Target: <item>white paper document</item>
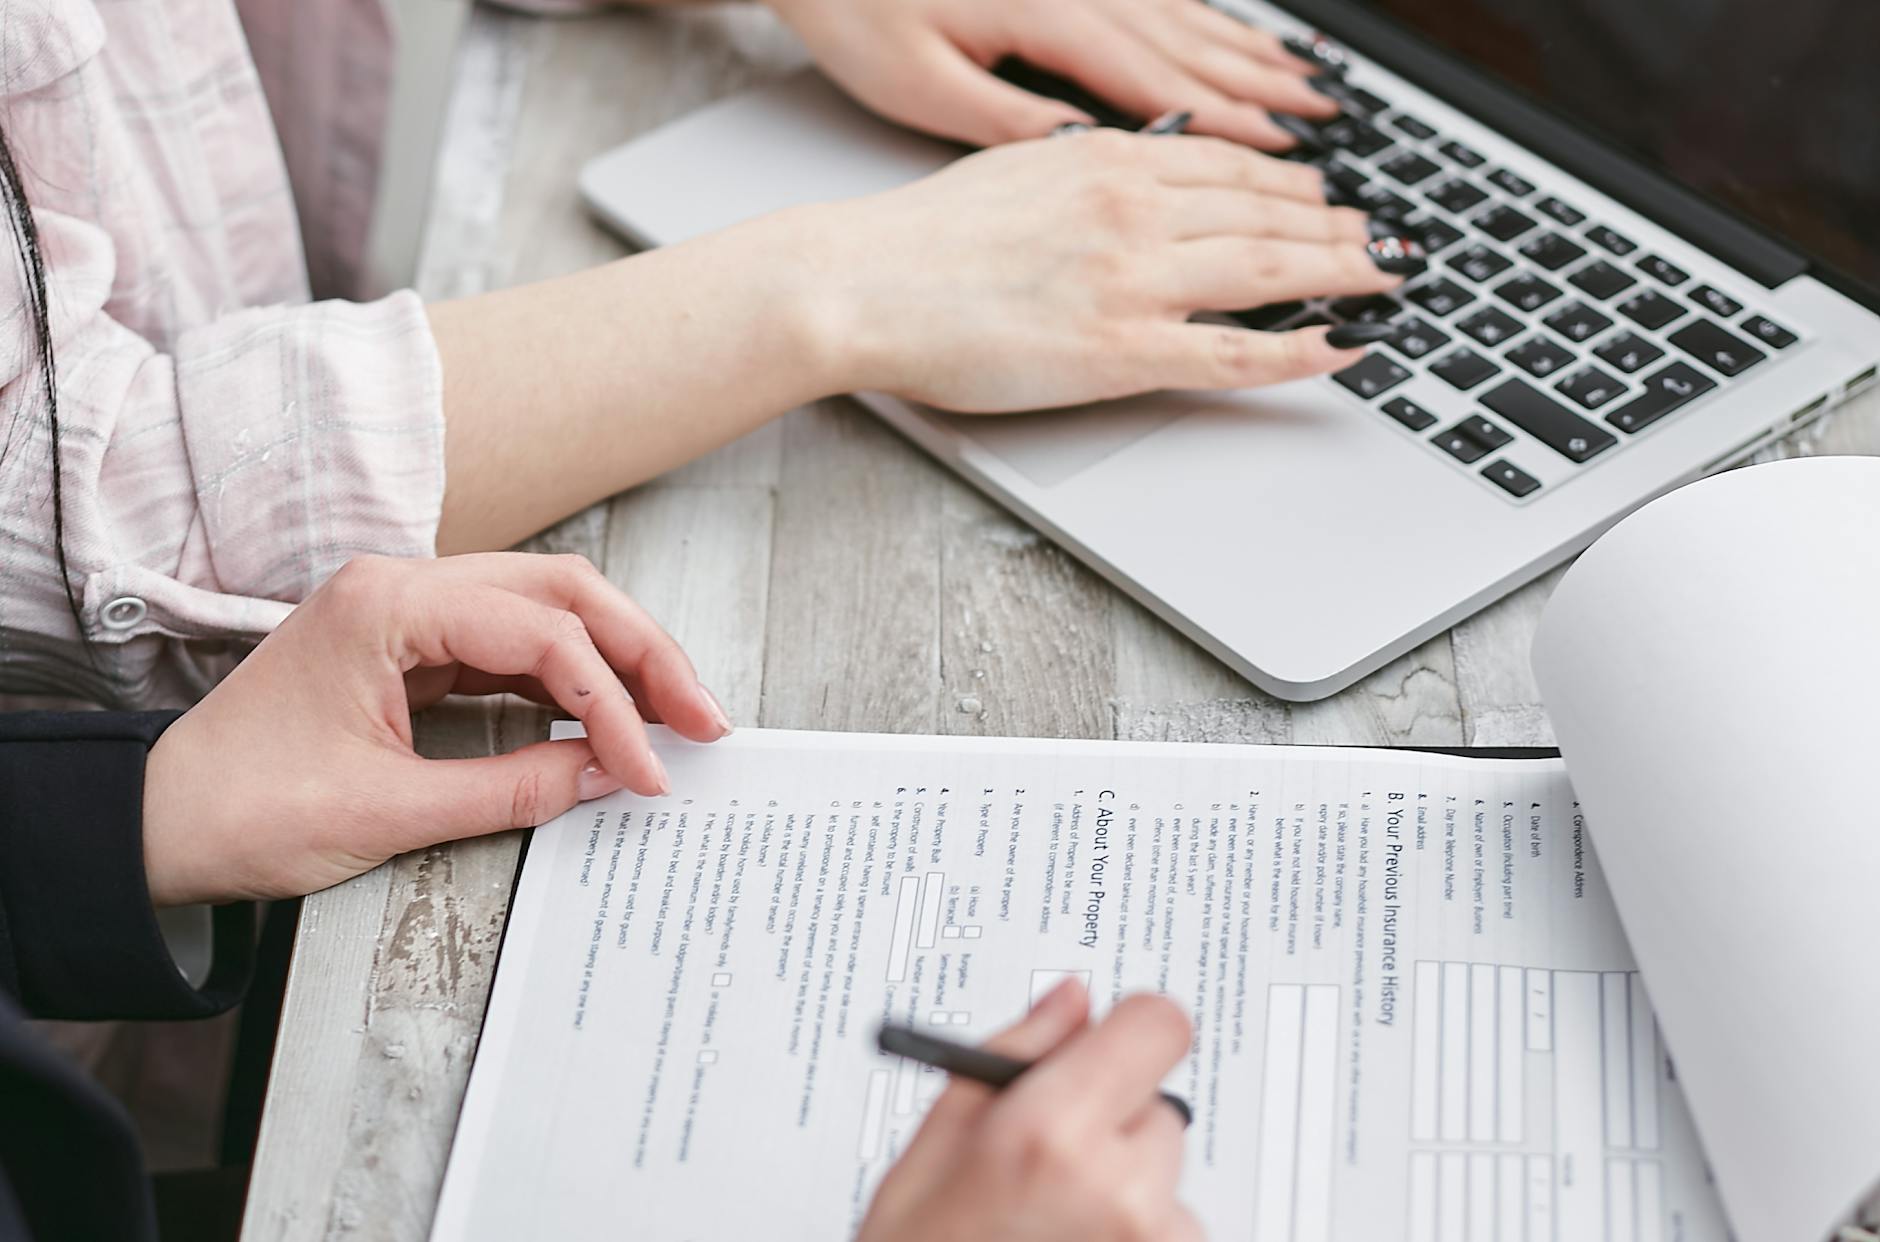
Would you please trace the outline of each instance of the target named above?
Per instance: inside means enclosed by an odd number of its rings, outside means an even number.
[[[878,1024],[892,1018],[974,1041],[1007,1024],[1065,974],[1084,980],[1101,1008],[1136,990],[1168,993],[1194,1018],[1193,1048],[1165,1085],[1194,1105],[1182,1194],[1215,1239],[1298,1242],[1391,1238],[1420,1242],[1721,1242],[1728,1236],[1680,1088],[1561,764],[1323,748],[883,737],[746,731],[706,748],[655,731],[678,796],[651,800],[624,793],[584,805],[533,834],[436,1222],[433,1238],[837,1239],[849,1235],[945,1078],[872,1050]]]

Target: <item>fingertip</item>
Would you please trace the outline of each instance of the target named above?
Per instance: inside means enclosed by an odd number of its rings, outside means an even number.
[[[576,785],[576,802],[585,802],[617,792],[625,787],[623,782],[606,770],[597,757],[590,750],[588,759],[578,771]]]
[[[659,705],[662,722],[690,741],[705,743],[718,741],[733,731],[733,725],[722,707],[706,687],[695,682],[680,702],[665,696]]]
[[[1139,993],[1122,999],[1112,1012],[1109,1021],[1135,1030],[1140,1027],[1138,1038],[1147,1038],[1170,1049],[1185,1048],[1193,1041],[1193,1025],[1187,1013],[1167,997],[1159,994]]]
[[[1333,213],[1335,241],[1351,242],[1361,245],[1369,244],[1370,236],[1369,215],[1365,212],[1354,207],[1339,206],[1328,208]]]
[[[1301,377],[1338,371],[1361,361],[1371,347],[1369,342],[1347,347],[1335,346],[1330,339],[1333,327],[1323,325],[1297,329],[1285,334],[1293,344],[1292,357],[1295,363],[1297,375]]]
[[[1045,993],[1033,1006],[1033,1013],[1054,1013],[1065,1010],[1073,1010],[1081,1015],[1087,1013],[1089,1002],[1088,991],[1078,975],[1067,975]]]
[[[701,683],[697,688],[718,731],[717,737],[721,738],[734,732],[734,726],[729,716],[715,695]]]
[[[1301,89],[1294,93],[1289,91],[1288,106],[1296,108],[1298,114],[1331,121],[1342,114],[1342,106],[1337,100],[1320,93],[1302,81]]]

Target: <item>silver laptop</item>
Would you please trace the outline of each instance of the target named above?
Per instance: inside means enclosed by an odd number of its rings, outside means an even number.
[[[1163,393],[1071,411],[995,418],[949,416],[875,393],[864,404],[1266,691],[1296,701],[1330,695],[1578,551],[1618,517],[1657,494],[1744,457],[1873,381],[1880,349],[1880,164],[1872,120],[1880,114],[1879,7],[1824,0],[1691,0],[1675,7],[1624,0],[1505,0],[1485,27],[1476,0],[1307,0],[1291,7],[1219,0],[1222,10],[1285,35],[1330,37],[1347,62],[1322,80],[1346,112],[1319,132],[1331,153],[1315,156],[1344,200],[1400,223],[1434,253],[1430,270],[1393,296],[1255,308],[1239,316],[1251,329],[1386,318],[1402,329],[1341,375],[1232,394]],[[812,71],[721,102],[589,162],[580,189],[598,217],[641,244],[670,244],[785,206],[878,191],[927,174],[961,152],[867,116]]]

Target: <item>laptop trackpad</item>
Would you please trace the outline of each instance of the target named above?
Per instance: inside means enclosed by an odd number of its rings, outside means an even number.
[[[954,415],[923,408],[924,415],[973,441],[1019,471],[1039,487],[1050,488],[1073,477],[1191,411],[1181,394],[1164,393],[1153,399],[1134,399],[1017,415]]]

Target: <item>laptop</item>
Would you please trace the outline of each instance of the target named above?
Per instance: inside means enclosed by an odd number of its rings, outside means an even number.
[[[1257,331],[1322,321],[1389,320],[1401,331],[1339,375],[1232,393],[1166,392],[1076,409],[1003,417],[956,417],[878,394],[858,395],[885,422],[976,484],[1265,691],[1295,701],[1332,694],[1571,556],[1629,510],[1682,483],[1737,462],[1875,381],[1880,346],[1880,6],[1845,0],[1680,0],[1299,0],[1284,9],[1254,0],[1215,0],[1224,13],[1318,46],[1343,64],[1322,79],[1346,114],[1320,128],[1328,181],[1340,198],[1400,224],[1433,254],[1429,270],[1393,295],[1249,309],[1237,317]],[[713,105],[590,161],[580,191],[599,218],[639,244],[670,244],[784,206],[879,191],[934,171],[963,151],[874,119],[810,70]]]

